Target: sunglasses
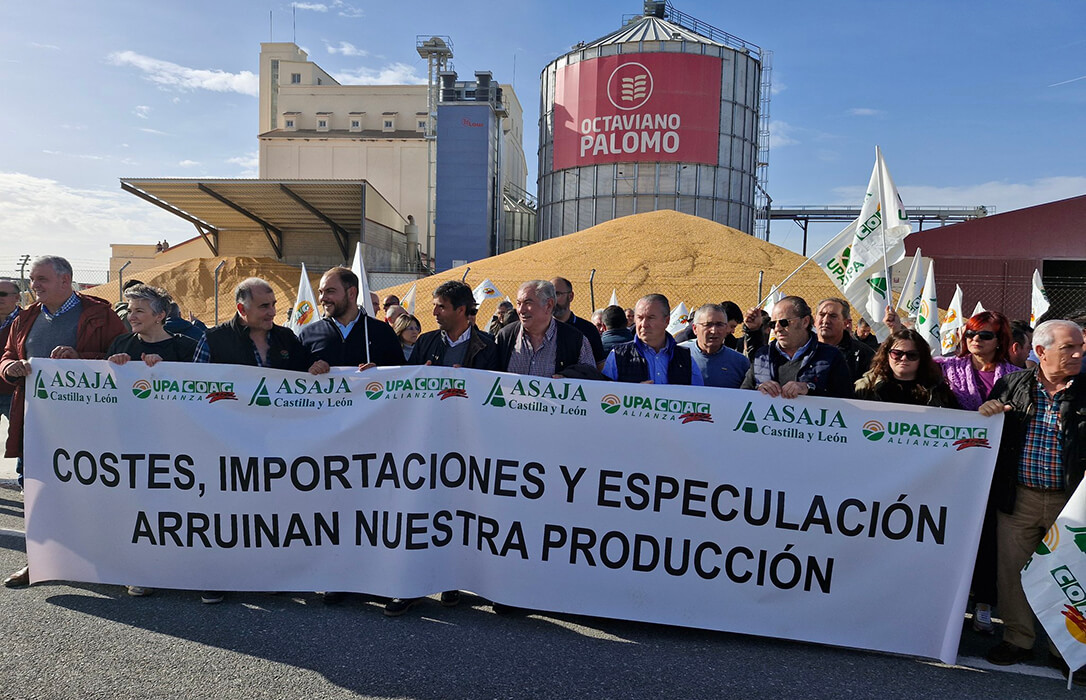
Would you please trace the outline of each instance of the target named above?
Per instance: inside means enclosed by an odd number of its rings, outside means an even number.
[[[915,351],[905,351],[897,349],[891,349],[889,352],[889,356],[893,359],[899,361],[903,359],[911,362],[919,360],[920,354]]]
[[[791,321],[801,320],[797,319],[782,318],[782,319],[768,321],[768,326],[772,329],[779,327],[784,329],[789,328]]]
[[[978,338],[983,341],[989,341],[996,338],[996,334],[991,331],[982,331],[966,330],[963,336],[967,339]]]
[[[0,291],[0,298],[5,298],[9,296],[19,296],[19,292],[10,292]]]

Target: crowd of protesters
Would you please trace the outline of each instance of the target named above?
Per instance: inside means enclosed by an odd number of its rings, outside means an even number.
[[[63,257],[45,256],[32,261],[29,284],[35,303],[24,309],[18,308],[19,288],[12,280],[0,280],[0,410],[10,420],[6,456],[21,457],[23,396],[32,358],[105,359],[115,363],[204,362],[257,366],[320,374],[341,366],[429,365],[481,369],[537,376],[746,389],[791,401],[803,396],[860,399],[1006,415],[974,576],[973,627],[980,633],[994,633],[993,610],[1003,619],[1003,640],[987,654],[991,663],[1010,666],[1032,656],[1034,621],[1018,574],[1086,472],[1086,381],[1083,377],[1083,315],[1044,321],[1034,328],[989,310],[970,317],[955,355],[936,357],[926,340],[889,309],[882,320],[892,332],[880,343],[866,322],[854,318],[847,300],[825,298],[813,306],[798,296],[785,297],[770,308],[742,311],[734,302],[707,303],[695,309],[689,326],[673,336],[667,331],[671,310],[667,297],[649,293],[629,309],[611,305],[582,320],[571,312],[574,288],[569,279],[529,280],[519,287],[514,301],[503,301],[483,331],[476,324],[477,303],[464,282],[446,281],[432,292],[432,313],[438,329],[422,334],[420,322],[391,295],[380,303],[383,319],[368,316],[359,302],[360,281],[350,269],[336,266],[323,274],[317,294],[324,318],[296,333],[274,323],[277,301],[271,285],[259,278],[246,279],[235,288],[236,314],[227,322],[209,329],[193,317],[184,321],[167,291],[135,281],[128,283],[117,306],[73,290],[71,265]],[[403,615],[419,600],[394,598],[385,606],[386,615]],[[3,580],[8,588],[30,585],[28,566]],[[440,595],[442,605],[456,606],[460,592],[448,590]],[[206,590],[201,597],[205,603],[221,602],[224,593]],[[150,589],[131,586],[130,595],[147,595]],[[327,592],[325,602],[336,602],[343,594]]]

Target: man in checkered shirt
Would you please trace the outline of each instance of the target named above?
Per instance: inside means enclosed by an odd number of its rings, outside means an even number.
[[[1086,473],[1086,378],[1082,373],[1084,334],[1077,324],[1061,319],[1039,324],[1032,339],[1040,362],[1036,369],[1011,373],[999,379],[979,411],[985,415],[1006,414],[992,488],[992,499],[999,510],[997,532],[998,558],[997,578],[998,604],[1004,624],[1003,641],[987,653],[987,660],[998,665],[1012,665],[1030,658],[1035,639],[1034,617],[1023,590],[1019,574]],[[1086,671],[1075,672],[1075,684],[1086,684]],[[1050,651],[1059,658],[1050,642]]]

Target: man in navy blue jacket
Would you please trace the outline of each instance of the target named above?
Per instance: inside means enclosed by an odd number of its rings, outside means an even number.
[[[359,281],[355,273],[344,267],[335,267],[323,274],[318,291],[319,301],[326,315],[321,321],[305,326],[300,335],[301,342],[314,358],[333,366],[394,366],[403,364],[403,353],[395,333],[389,325],[367,316],[358,305]]]

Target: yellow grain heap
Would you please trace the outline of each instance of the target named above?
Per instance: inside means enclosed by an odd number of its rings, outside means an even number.
[[[638,298],[649,293],[663,293],[675,308],[682,301],[691,310],[704,303],[732,300],[745,310],[757,303],[759,271],[764,271],[763,294],[803,263],[805,257],[709,220],[667,209],[620,218],[574,233],[460,267],[418,281],[416,313],[425,329],[435,327],[430,313],[432,290],[442,282],[463,277],[466,267],[471,267],[465,282],[473,288],[488,277],[502,293],[513,299],[521,281],[565,276],[574,286],[573,313],[588,319],[592,312],[588,280],[594,267],[595,308],[606,307],[614,288],[620,305],[631,308]],[[800,295],[813,305],[821,298],[841,295],[826,274],[812,262],[801,270],[783,287],[783,293]],[[483,326],[493,314],[499,299],[485,301],[479,312],[479,326]],[[381,296],[391,293],[401,296],[412,286],[408,283],[378,291]]]
[[[260,277],[266,280],[276,293],[277,303],[276,323],[285,324],[288,311],[295,301],[300,275],[300,268],[278,262],[269,258],[235,257],[191,259],[140,271],[135,277],[147,284],[164,288],[179,306],[185,319],[191,313],[210,326],[215,324],[214,270],[221,261],[227,262],[220,272],[219,322],[228,321],[235,314],[234,287],[248,277]],[[86,290],[90,294],[114,303],[118,301],[118,280]],[[309,274],[315,292],[319,283],[321,269],[316,275]]]

